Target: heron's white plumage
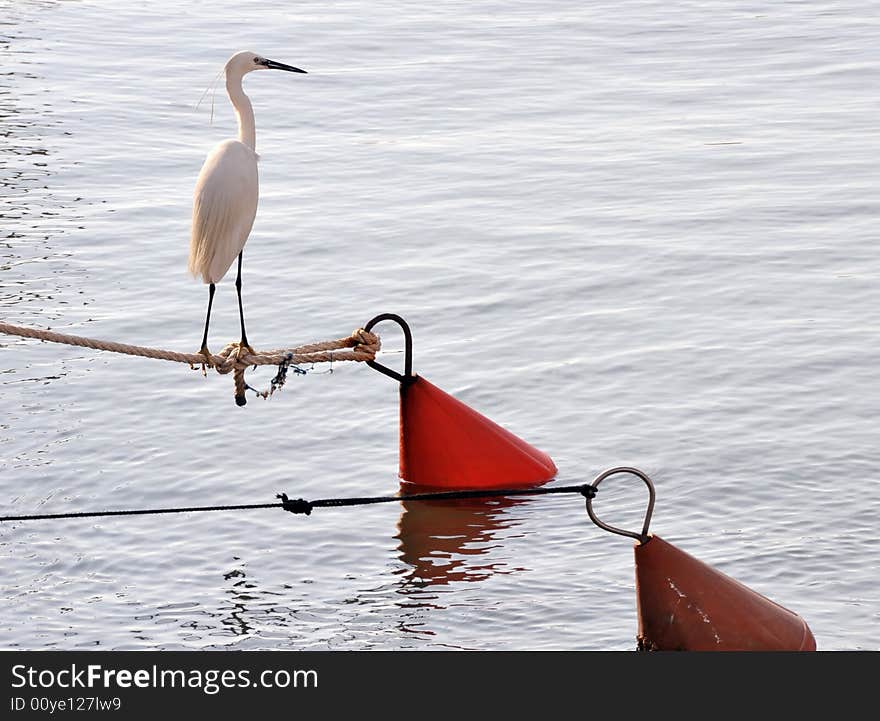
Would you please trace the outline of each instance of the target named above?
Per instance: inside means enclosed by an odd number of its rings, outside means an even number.
[[[240,347],[248,349],[241,292],[241,255],[254,222],[258,203],[258,180],[255,121],[252,105],[242,86],[243,76],[255,70],[276,69],[305,74],[301,69],[268,59],[249,51],[240,51],[231,56],[225,66],[226,90],[238,120],[238,139],[221,141],[209,154],[199,174],[194,193],[191,236],[188,267],[193,276],[200,276],[209,287],[209,297],[201,349],[207,365],[211,365],[213,360],[207,345],[212,303],[216,285],[226,274],[237,256],[239,260],[236,283],[241,331]],[[236,403],[245,405],[245,397],[236,395]]]
[[[241,86],[244,75],[254,70],[265,69],[270,62],[250,51],[241,51],[232,55],[225,65],[226,89],[238,119],[239,139],[222,141],[209,154],[201,170],[195,187],[189,260],[188,267],[193,276],[201,276],[206,284],[217,283],[226,273],[234,260],[243,249],[254,221],[258,202],[258,183],[257,156],[255,150],[255,125],[252,104]]]
[[[189,271],[196,276],[201,276],[205,284],[220,282],[246,243],[255,218],[258,202],[258,184],[257,153],[242,142],[229,139],[218,144],[208,156],[199,174],[194,193],[189,264]]]

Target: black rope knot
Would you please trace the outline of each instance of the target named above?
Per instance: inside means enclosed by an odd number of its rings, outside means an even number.
[[[584,484],[580,490],[580,494],[587,499],[591,499],[596,496],[597,488],[590,484]]]
[[[310,501],[301,498],[292,500],[288,498],[287,493],[281,493],[276,495],[277,498],[281,500],[283,509],[292,513],[310,515],[312,511],[313,505]]]

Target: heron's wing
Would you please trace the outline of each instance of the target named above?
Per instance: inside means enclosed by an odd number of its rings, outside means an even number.
[[[258,200],[258,184],[257,157],[253,150],[239,141],[229,140],[221,143],[209,154],[198,177],[194,194],[189,269],[194,275],[201,275],[205,283],[216,283],[223,277],[244,246],[254,222]]]

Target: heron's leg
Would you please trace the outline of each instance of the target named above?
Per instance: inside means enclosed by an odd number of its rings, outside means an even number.
[[[199,353],[205,356],[207,365],[212,365],[211,360],[211,354],[207,346],[207,341],[210,317],[213,299],[215,291],[215,284],[211,283],[209,286],[209,299],[202,343]]]
[[[246,335],[241,292],[241,275],[243,251],[239,253],[238,260],[238,268],[236,281],[236,285],[240,317],[241,333],[241,337],[240,346],[246,349],[253,354],[253,350],[248,343]]]

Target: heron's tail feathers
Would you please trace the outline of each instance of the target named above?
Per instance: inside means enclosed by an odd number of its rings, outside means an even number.
[[[212,282],[208,277],[208,269],[210,265],[210,259],[208,256],[209,245],[206,239],[194,226],[191,238],[188,261],[188,271],[197,279],[200,275],[206,284]]]

